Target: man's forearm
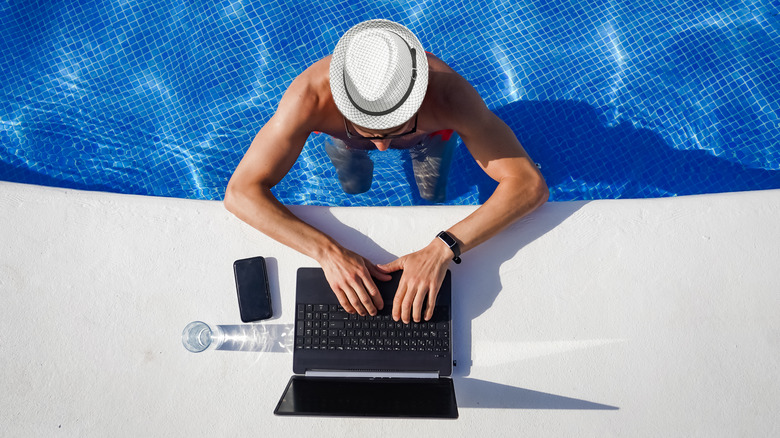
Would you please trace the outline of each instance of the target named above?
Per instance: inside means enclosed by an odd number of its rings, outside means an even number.
[[[547,186],[541,176],[531,178],[507,178],[500,183],[494,192],[486,202],[466,218],[451,227],[449,231],[459,242],[461,252],[465,252],[486,241],[517,220],[531,212],[543,204],[549,198],[549,192]]]
[[[269,190],[259,186],[238,190],[229,185],[224,204],[226,208],[243,221],[281,243],[314,259],[322,266],[325,276],[340,304],[350,313],[356,312],[362,315],[375,315],[378,309],[382,308],[383,302],[372,276],[385,281],[390,279],[389,275],[380,271],[377,267],[361,256],[345,248],[329,236],[304,222],[295,216],[272,195]]]
[[[237,217],[251,226],[277,241],[318,261],[324,257],[326,252],[336,250],[339,246],[332,238],[303,221],[293,214],[272,195],[269,189],[258,186],[239,190],[230,187],[226,193],[224,204],[226,208]]]

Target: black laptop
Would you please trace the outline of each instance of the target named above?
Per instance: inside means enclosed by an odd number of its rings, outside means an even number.
[[[401,273],[397,271],[389,282],[376,282],[384,300],[384,308],[375,316],[349,315],[339,304],[320,268],[300,268],[297,274],[295,335],[292,376],[274,412],[278,415],[385,417],[458,418],[458,412],[452,378],[451,273],[447,272],[438,296],[432,320],[407,324],[393,321],[391,314],[393,298]]]

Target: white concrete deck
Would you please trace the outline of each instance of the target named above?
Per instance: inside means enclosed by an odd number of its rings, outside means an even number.
[[[280,317],[263,324],[292,324],[295,270],[315,262],[253,231],[222,208],[221,203],[93,193],[0,182],[0,337],[0,383],[0,436],[300,436],[325,435],[365,437],[409,433],[422,436],[779,436],[780,274],[780,190],[664,199],[550,203],[479,248],[465,254],[461,265],[452,265],[457,369],[455,383],[461,418],[454,421],[305,418],[276,418],[272,412],[292,371],[292,354],[216,351],[192,354],[181,347],[181,329],[193,319],[216,324],[240,324],[232,273],[233,260],[256,255],[268,256],[273,292]],[[375,261],[384,262],[424,245],[439,231],[473,211],[473,207],[360,208],[293,207],[293,211]]]

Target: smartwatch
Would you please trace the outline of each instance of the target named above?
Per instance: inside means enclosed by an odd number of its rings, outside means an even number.
[[[461,262],[460,256],[461,252],[459,246],[457,242],[447,231],[442,231],[436,236],[441,240],[448,246],[453,253],[453,260],[456,264],[460,264]]]

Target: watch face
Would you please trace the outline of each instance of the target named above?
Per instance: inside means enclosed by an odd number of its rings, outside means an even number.
[[[436,236],[438,237],[446,244],[451,248],[452,247],[454,243],[452,238],[445,232],[441,232]]]
[[[459,259],[460,251],[457,242],[448,232],[442,231],[437,236],[451,249],[454,255],[453,259],[459,264]]]

